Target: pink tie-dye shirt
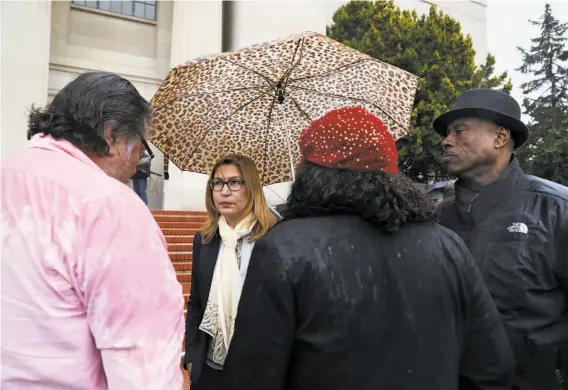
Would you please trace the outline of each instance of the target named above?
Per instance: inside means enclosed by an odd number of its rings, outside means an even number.
[[[182,291],[167,253],[167,247],[162,234],[147,207],[130,188],[108,176],[84,154],[68,142],[35,135],[25,150],[3,162],[1,172],[1,386],[2,390],[132,390],[178,390],[184,388],[180,364],[184,325]]]

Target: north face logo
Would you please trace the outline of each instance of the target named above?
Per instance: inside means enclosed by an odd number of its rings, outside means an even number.
[[[507,230],[508,232],[513,233],[522,233],[526,234],[528,233],[528,229],[527,225],[521,222],[516,222],[507,228]]]

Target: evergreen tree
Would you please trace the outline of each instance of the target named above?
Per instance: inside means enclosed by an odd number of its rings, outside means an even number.
[[[494,75],[495,56],[488,55],[485,64],[477,68],[474,62],[475,53],[471,38],[462,34],[460,23],[432,6],[428,14],[419,16],[415,11],[402,11],[391,1],[352,1],[338,8],[333,17],[332,24],[327,29],[327,36],[373,57],[401,68],[422,78],[421,84],[416,96],[412,116],[412,127],[410,136],[400,144],[400,169],[413,179],[422,182],[445,179],[446,175],[441,157],[440,138],[432,128],[433,120],[441,113],[450,108],[460,94],[465,90],[478,87],[502,89],[508,93],[512,87],[506,73]]]
[[[532,75],[532,80],[521,85],[522,90],[525,97],[523,104],[525,111],[530,117],[531,138],[526,148],[521,149],[518,154],[527,172],[568,186],[568,54],[567,41],[568,23],[562,23],[553,16],[551,6],[546,3],[544,13],[537,21],[529,20],[532,24],[539,27],[541,33],[538,37],[531,39],[532,44],[528,50],[517,48],[522,54],[522,65],[517,69],[522,73]]]

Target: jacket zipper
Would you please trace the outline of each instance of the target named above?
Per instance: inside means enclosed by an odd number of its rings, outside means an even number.
[[[557,358],[555,371],[556,377],[557,382],[561,385],[560,390],[562,390],[562,384],[564,381],[564,379],[561,372],[560,371],[560,367],[562,367],[561,362],[562,364],[562,357],[559,352],[557,347],[554,347],[555,350]]]
[[[555,371],[557,379],[557,380],[559,383],[563,383],[563,378],[559,370],[560,369],[556,369]]]
[[[471,201],[470,201],[468,209],[468,213],[472,212],[471,211],[472,206],[474,201],[478,198],[479,194],[478,192]]]

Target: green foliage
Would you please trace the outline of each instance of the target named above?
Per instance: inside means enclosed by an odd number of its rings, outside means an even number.
[[[562,23],[552,15],[550,4],[546,4],[544,13],[538,21],[529,21],[540,28],[540,33],[538,37],[531,39],[532,44],[529,49],[517,48],[522,54],[523,62],[518,71],[533,76],[531,80],[521,85],[522,90],[525,97],[523,105],[526,113],[530,116],[531,139],[527,146],[519,150],[518,154],[527,172],[568,186],[568,66],[566,62],[568,58],[567,41],[568,23]],[[534,95],[539,96],[535,99],[529,98]]]
[[[428,14],[419,16],[415,11],[402,11],[391,1],[352,1],[338,8],[333,17],[332,24],[327,29],[327,36],[373,57],[401,68],[422,78],[421,84],[416,96],[412,116],[412,126],[409,141],[404,144],[400,151],[400,169],[417,182],[446,179],[441,158],[440,138],[432,128],[432,122],[441,113],[450,108],[460,94],[468,89],[479,87],[488,88],[497,88],[509,92],[512,86],[506,72],[495,77],[494,73],[495,57],[489,54],[485,64],[476,69],[474,61],[475,52],[471,38],[462,34],[460,23],[432,6]]]
[[[479,66],[472,80],[472,87],[475,88],[498,89],[510,95],[513,86],[511,81],[508,77],[508,73],[504,71],[501,75],[495,76],[494,75],[496,59],[494,55],[488,54],[485,64]]]

